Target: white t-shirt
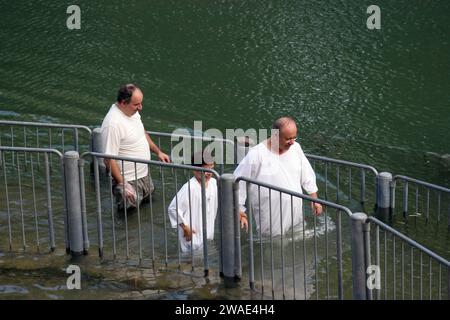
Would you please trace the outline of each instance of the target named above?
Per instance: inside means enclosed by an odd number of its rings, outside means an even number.
[[[266,142],[263,142],[250,149],[249,153],[245,157],[234,171],[235,178],[242,176],[254,179],[279,187],[301,193],[303,188],[307,194],[317,192],[316,177],[314,172],[300,145],[296,142],[284,153],[280,155],[270,151],[267,147]],[[281,211],[280,208],[280,192],[274,190],[270,191],[264,187],[260,187],[258,192],[258,186],[254,184],[250,184],[250,202],[252,206],[254,217],[258,231],[265,235],[270,235],[270,221],[272,221],[272,235],[284,234],[293,226],[299,225],[302,221],[302,199],[293,196],[291,206],[291,196],[287,194],[282,194],[281,199]],[[245,211],[245,202],[247,195],[245,181],[241,181],[239,185],[239,200],[240,210]]]
[[[146,160],[150,160],[150,150],[148,142],[145,135],[145,130],[139,113],[137,112],[131,117],[123,113],[116,104],[113,104],[104,119],[101,128],[101,133],[103,149],[105,154],[123,156],[137,158]],[[124,176],[126,181],[130,181],[141,178],[146,176],[148,172],[148,164],[136,163],[136,176],[135,171],[135,166],[133,162],[124,162]],[[122,161],[118,160],[116,161],[122,173]]]
[[[178,228],[178,235],[180,242],[181,249],[184,253],[190,251],[191,245],[191,241],[186,241],[183,230],[179,225],[182,223],[189,226],[196,232],[192,237],[193,250],[201,249],[203,245],[202,205],[201,185],[194,176],[189,182],[185,183],[172,200],[169,206],[168,211],[172,228]],[[206,221],[207,239],[213,240],[214,235],[214,225],[218,207],[217,184],[216,179],[211,178],[205,191],[206,197]],[[191,201],[189,207],[189,188],[190,190],[190,197]],[[178,212],[178,223],[177,220],[177,210]],[[178,203],[178,211],[177,208],[177,201]]]

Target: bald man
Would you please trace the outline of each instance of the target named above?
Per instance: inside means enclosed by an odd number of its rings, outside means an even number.
[[[274,121],[273,128],[278,130],[271,137],[252,148],[234,171],[234,177],[246,177],[300,193],[304,191],[313,198],[317,198],[316,176],[299,143],[295,142],[297,135],[297,125],[291,117],[284,117]],[[283,193],[280,202],[280,193],[274,190],[270,191],[270,202],[269,198],[269,189],[262,187],[258,189],[257,185],[251,184],[249,196],[258,232],[264,235],[270,235],[274,236],[284,234],[291,228],[302,224],[302,199],[296,197],[292,197]],[[246,215],[245,201],[247,196],[245,182],[241,180],[239,194],[240,216]],[[312,203],[312,209],[315,215],[322,214],[322,206],[318,203]],[[291,217],[291,209],[293,214]]]
[[[160,161],[166,162],[170,162],[169,156],[160,150],[152,140],[144,128],[140,114],[143,108],[143,93],[135,84],[127,84],[119,88],[117,102],[113,104],[104,119],[101,128],[101,134],[104,153],[111,155],[137,158],[145,160],[150,160],[150,150],[156,154]],[[150,194],[154,189],[152,181],[148,174],[148,164],[136,163],[136,170],[134,162],[124,162],[123,166],[121,160],[113,161],[105,158],[105,163],[106,167],[111,169],[111,174],[114,179],[114,183],[113,190],[116,197],[116,201],[119,210],[123,210],[126,201],[126,209],[133,208],[139,205],[136,198],[139,198],[139,202],[148,199]]]

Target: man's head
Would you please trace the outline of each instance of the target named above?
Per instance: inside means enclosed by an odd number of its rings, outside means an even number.
[[[296,121],[289,117],[283,117],[276,120],[273,124],[272,128],[278,130],[278,133],[273,134],[273,138],[278,140],[278,145],[280,155],[281,154],[289,150],[289,149],[294,143],[297,136],[297,127],[295,122]]]
[[[194,166],[201,167],[209,169],[213,169],[214,167],[214,160],[211,154],[207,151],[198,151],[193,154],[191,158],[191,165]],[[201,175],[202,175],[201,171],[194,171],[194,175],[199,182],[201,182]],[[205,180],[207,183],[210,179],[212,175],[210,172],[205,172]]]
[[[141,90],[137,86],[133,84],[127,84],[120,87],[118,92],[117,103],[118,107],[128,116],[133,116],[136,112],[140,112],[142,109],[143,94]]]

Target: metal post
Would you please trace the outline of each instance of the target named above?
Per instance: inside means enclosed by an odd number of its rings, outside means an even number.
[[[220,178],[220,193],[221,208],[222,230],[221,234],[222,238],[222,253],[221,251],[223,266],[223,272],[225,284],[226,287],[232,287],[235,279],[235,248],[234,225],[234,213],[233,190],[234,175],[230,174],[223,174]]]
[[[364,246],[365,244],[364,240],[363,227],[367,218],[367,215],[363,213],[354,213],[351,217],[352,260],[353,289],[353,300],[366,300],[366,278]]]
[[[392,174],[388,172],[381,172],[377,177],[377,188],[376,211],[376,215],[381,221],[386,221],[389,216],[391,204],[391,189],[390,189],[392,181]]]
[[[85,189],[84,168],[84,159],[80,159],[79,162],[79,173],[80,185],[81,207],[82,216],[83,238],[83,242],[84,254],[87,255],[88,253],[89,248],[88,231],[87,221],[86,210],[86,202]]]
[[[235,276],[239,281],[242,277],[241,256],[241,245],[240,228],[240,224],[239,201],[239,184],[233,184],[233,189],[234,211],[234,227],[235,249]]]
[[[101,136],[101,128],[94,128],[92,132],[91,144],[92,152],[100,153],[104,153]],[[102,174],[106,172],[106,166],[103,161],[99,161],[98,163],[99,165],[99,169]],[[91,171],[93,171],[93,164],[91,164]]]
[[[203,242],[203,247],[204,269],[204,274],[206,278],[209,274],[209,267],[208,254],[207,233],[207,224],[206,203],[206,187],[205,174],[206,173],[202,172],[201,177],[201,193],[202,203],[202,220]]]
[[[371,245],[370,234],[370,224],[368,223],[364,223],[363,225],[364,239],[364,246],[365,266],[365,267],[366,272],[368,268],[371,264],[371,248],[370,243]],[[366,296],[367,300],[372,300],[372,290],[366,284]]]
[[[78,168],[79,154],[75,151],[69,151],[64,154],[65,181],[67,196],[66,201],[68,216],[68,234],[69,246],[72,257],[83,254],[83,231],[81,207],[80,183],[79,176],[79,166]]]

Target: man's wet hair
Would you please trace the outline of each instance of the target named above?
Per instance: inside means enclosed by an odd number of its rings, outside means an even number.
[[[203,151],[198,151],[192,154],[191,159],[191,163],[190,165],[194,166],[201,167],[204,165],[214,164],[214,160],[210,152],[205,150]],[[201,163],[197,160],[200,159],[201,159]]]
[[[288,116],[279,118],[273,123],[272,128],[272,129],[276,129],[280,130],[285,126],[290,123],[296,123],[294,119],[290,117],[289,118]]]
[[[127,84],[121,86],[118,91],[117,102],[121,102],[130,103],[132,95],[133,95],[134,91],[139,90],[141,91],[139,87],[137,85],[133,84]]]

